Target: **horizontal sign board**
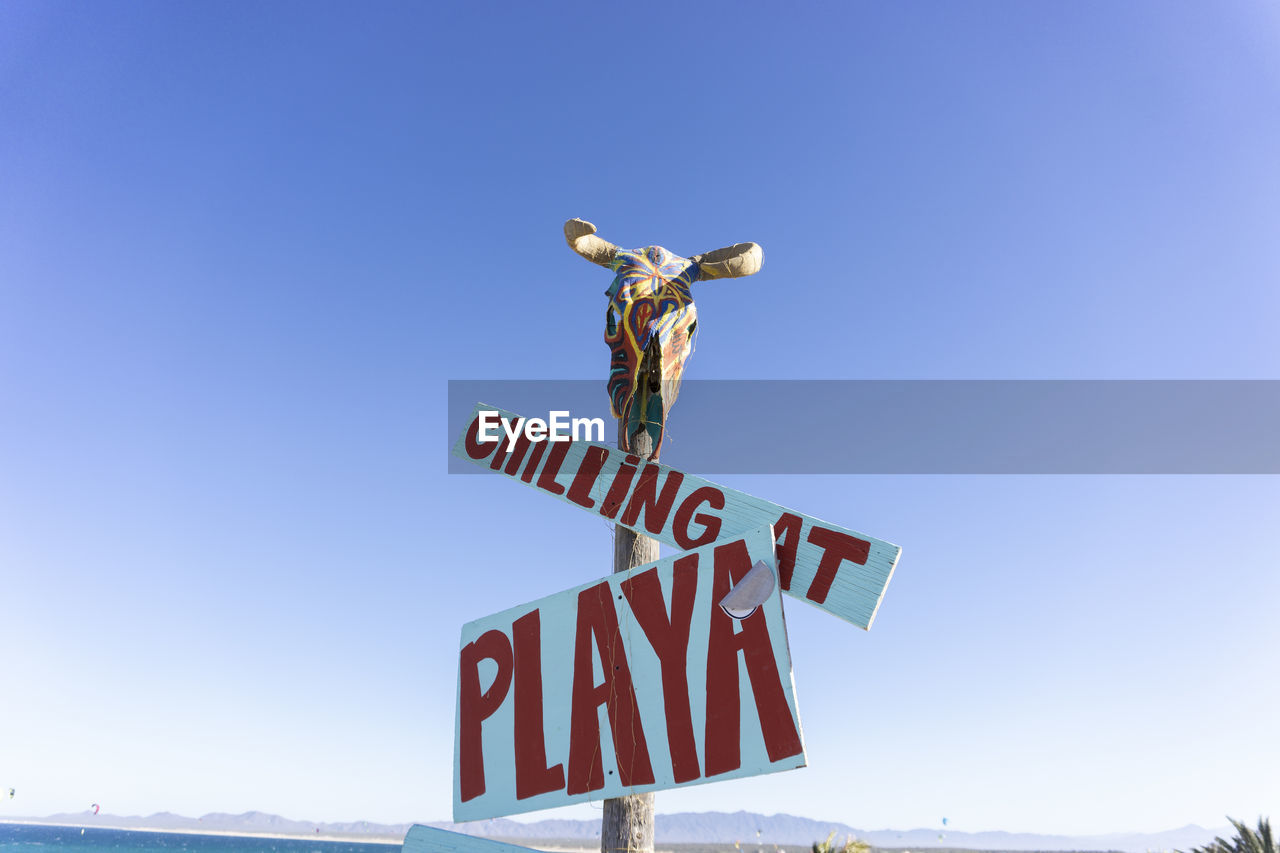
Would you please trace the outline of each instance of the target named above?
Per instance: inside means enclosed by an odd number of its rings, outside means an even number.
[[[492,470],[662,542],[686,550],[734,536],[762,525],[772,525],[778,538],[779,579],[784,591],[865,629],[872,624],[901,550],[898,546],[856,532],[630,454],[604,444],[578,440],[533,440],[523,431],[511,439],[502,429],[488,431],[495,440],[481,441],[481,412],[487,425],[497,421],[492,412],[514,425],[519,416],[481,403],[474,408],[470,422],[453,447],[453,455]]]
[[[415,823],[406,833],[402,846],[402,853],[534,853],[529,848],[444,830]]]
[[[454,778],[454,821],[475,820],[655,790],[792,769],[805,764],[780,593],[776,586],[746,618],[736,619],[719,604],[759,561],[776,572],[773,534],[768,526],[605,578],[463,626],[460,647]]]

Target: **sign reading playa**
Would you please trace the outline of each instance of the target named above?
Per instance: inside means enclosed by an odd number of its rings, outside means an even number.
[[[605,340],[610,350],[609,397],[619,425],[618,447],[603,444],[603,423],[551,410],[546,418],[525,418],[492,405],[477,404],[452,449],[453,455],[616,524],[614,574],[466,624],[460,640],[454,775],[454,820],[473,820],[603,799],[602,850],[653,850],[652,798],[645,792],[802,767],[806,761],[793,683],[781,593],[786,593],[867,630],[873,622],[901,550],[890,543],[671,468],[658,461],[666,420],[677,394],[697,322],[690,286],[700,280],[750,275],[759,270],[764,256],[755,243],[743,243],[684,259],[656,246],[627,251],[596,237],[594,225],[574,218],[565,224],[566,241],[579,255],[614,272],[606,316]],[[678,555],[658,560],[658,541],[681,549]]]
[[[805,764],[780,595],[773,580],[776,569],[772,531],[764,526],[738,538],[707,545],[469,623],[462,630],[455,749],[454,820],[474,820],[575,802],[801,767]],[[758,598],[743,612],[719,604],[754,569],[765,580]],[[608,734],[601,736],[600,708],[606,711]]]

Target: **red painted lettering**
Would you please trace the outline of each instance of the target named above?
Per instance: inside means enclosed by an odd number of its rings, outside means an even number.
[[[865,564],[869,554],[870,544],[865,540],[836,531],[816,526],[809,531],[808,541],[824,549],[816,574],[806,594],[808,599],[817,603],[824,603],[842,561],[848,560],[858,564]]]
[[[695,490],[685,499],[677,510],[673,522],[672,534],[680,548],[687,550],[714,542],[719,534],[722,522],[719,517],[705,513],[693,514],[699,505],[705,501],[711,509],[723,509],[725,505],[725,496],[719,489],[712,486],[705,486]],[[704,526],[703,534],[695,539],[690,536],[689,527],[690,519]]]
[[[493,714],[504,701],[511,684],[513,665],[513,655],[511,645],[506,635],[496,630],[490,630],[462,649],[460,654],[459,768],[460,797],[464,802],[485,793],[482,728],[483,721]],[[497,674],[487,690],[480,690],[479,662],[485,659],[493,660],[497,665]]]
[[[623,786],[651,784],[655,781],[609,583],[603,582],[580,593],[578,599],[573,681],[571,699],[570,743],[567,793],[571,795],[600,789],[605,784],[600,756],[599,705],[606,704],[620,781]],[[604,677],[603,684],[595,685],[593,648],[598,650]]]
[[[784,512],[774,524],[777,563],[780,589],[789,590],[795,563],[796,553],[803,521],[798,515]]]
[[[500,446],[501,441],[479,442],[479,417],[477,416],[469,425],[464,438],[464,448],[469,457],[478,461],[486,458]]]
[[[505,436],[500,441],[499,448],[494,454],[492,459],[490,460],[489,467],[493,470],[497,471],[501,468],[503,463],[509,454],[507,448],[509,443]]]
[[[698,557],[697,553],[678,558],[674,563],[670,615],[667,611],[656,567],[622,582],[621,587],[636,619],[659,659],[668,738],[674,781],[680,783],[697,779],[700,774],[691,714],[687,673],[687,656],[696,590]]]
[[[514,652],[514,748],[517,800],[563,788],[565,784],[563,764],[547,767],[543,717],[543,703],[540,631],[540,612],[536,609],[513,622],[512,633]]]
[[[657,490],[657,482],[661,469],[657,464],[647,464],[642,471],[621,520],[622,524],[629,527],[636,526],[640,513],[644,511],[644,526],[647,531],[654,534],[660,533],[664,527],[684,476],[680,471],[669,471],[659,497]]]
[[[628,455],[620,466],[600,507],[600,514],[608,518],[614,518],[621,506],[630,487],[636,468],[640,461],[637,456]]]
[[[608,450],[601,446],[587,444],[585,450],[584,456],[568,492],[567,499],[586,508],[594,507],[594,502],[590,497],[590,492],[608,456]]]
[[[536,471],[547,446],[549,442],[545,441],[533,442],[533,451],[526,466],[521,478],[526,483],[532,483]]]
[[[744,620],[735,620],[718,607],[713,606],[708,644],[705,743],[706,777],[737,769],[741,766],[740,745],[740,709],[738,653],[744,657],[768,756],[771,762],[800,753],[802,749],[797,728],[786,699],[776,663],[763,607]],[[745,542],[738,540],[715,548],[712,602],[719,602],[752,566]]]
[[[538,487],[552,494],[559,495],[564,494],[565,490],[555,479],[572,445],[571,442],[555,442],[550,454],[537,483]]]
[[[518,471],[520,465],[529,449],[534,443],[528,438],[526,434],[522,431],[517,438],[515,446],[508,455],[508,460],[504,471],[506,474],[514,476]],[[543,442],[537,442],[540,448]]]

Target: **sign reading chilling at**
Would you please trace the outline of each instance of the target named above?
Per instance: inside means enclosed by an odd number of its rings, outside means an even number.
[[[636,793],[803,767],[805,760],[780,593],[769,574],[777,572],[773,533],[767,525],[735,538],[727,538],[466,624],[461,633],[456,724],[453,820],[469,821]],[[744,579],[748,572],[766,578],[767,596],[743,613],[720,605],[737,586],[760,586]]]
[[[512,426],[525,419],[495,407],[477,404],[468,425],[453,447],[453,455],[487,468],[640,533],[687,551],[765,525],[772,525],[776,536],[779,580],[784,591],[867,630],[871,626],[900,553],[897,546],[650,461],[603,444],[519,429]],[[481,438],[481,414],[487,424],[496,424]],[[509,427],[496,428],[503,419]]]

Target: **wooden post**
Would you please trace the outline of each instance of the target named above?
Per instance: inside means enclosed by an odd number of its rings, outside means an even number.
[[[575,217],[565,222],[564,235],[568,246],[584,259],[615,272],[615,282],[608,292],[611,316],[616,311],[620,316],[616,328],[611,320],[604,337],[611,350],[611,365],[635,366],[638,375],[629,384],[627,406],[614,408],[619,417],[619,447],[641,458],[656,457],[652,437],[644,427],[632,437],[625,434],[633,409],[642,424],[648,417],[649,393],[660,393],[665,375],[670,395],[661,400],[663,430],[667,413],[674,401],[685,357],[693,350],[690,335],[697,322],[689,287],[697,280],[749,276],[760,270],[764,254],[756,243],[740,243],[683,259],[658,246],[626,251],[596,235],[595,225]],[[601,853],[653,853],[653,794],[606,799],[602,821]],[[658,541],[615,525],[615,573],[658,560]],[[637,351],[638,343],[623,330],[632,321],[653,329],[644,352]],[[661,296],[663,317],[670,311],[675,326],[668,326],[665,338],[657,329],[658,318],[647,313],[661,303],[653,296]],[[626,373],[611,372],[609,388],[612,398],[616,383],[629,381]],[[662,372],[663,357],[669,359],[669,376]]]
[[[605,800],[601,828],[601,853],[654,853],[654,793],[629,795]],[[622,572],[659,559],[659,543],[656,539],[638,534],[620,525],[615,525],[614,556],[614,572]],[[652,451],[652,439],[647,430],[642,429],[631,438],[630,452],[645,460]],[[619,419],[619,447],[624,445],[626,422]]]

